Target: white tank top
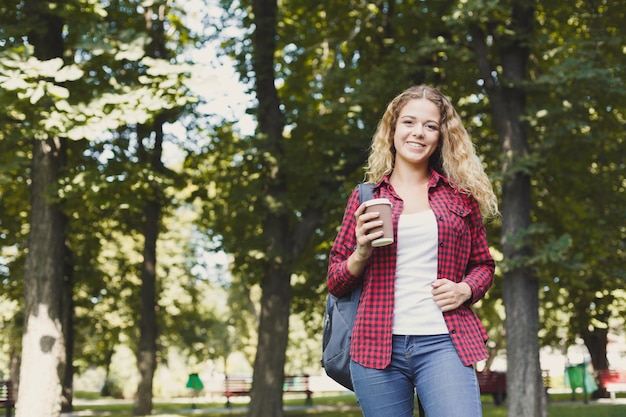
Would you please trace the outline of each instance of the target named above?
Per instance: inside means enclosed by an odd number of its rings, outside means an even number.
[[[431,284],[437,276],[438,230],[435,216],[432,210],[411,214],[404,214],[399,217],[397,244],[397,263],[395,287],[395,296],[393,334],[402,335],[426,335],[447,334],[448,330],[442,312],[433,300]]]

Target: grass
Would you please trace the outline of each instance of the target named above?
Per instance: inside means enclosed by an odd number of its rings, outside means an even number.
[[[304,399],[285,399],[285,405],[288,410],[284,413],[288,417],[362,417],[353,395],[342,395],[340,396],[314,396],[314,404],[321,407],[309,408],[303,407]],[[582,400],[582,395],[577,394],[576,401],[572,402],[570,394],[551,395],[548,411],[548,417],[579,417],[583,415],[587,417],[621,417],[626,416],[626,404],[598,403],[594,401],[584,404]],[[199,401],[196,405],[196,410],[192,410],[191,405],[178,403],[158,402],[154,404],[154,414],[163,417],[231,417],[246,416],[245,403],[234,404],[232,409],[223,411],[224,403],[211,403]],[[94,412],[93,416],[120,417],[132,417],[132,404],[122,403],[123,404],[92,405],[76,406],[74,411],[89,410]],[[507,405],[495,406],[490,396],[483,396],[483,417],[507,417]],[[205,409],[214,409],[210,411],[200,411]]]

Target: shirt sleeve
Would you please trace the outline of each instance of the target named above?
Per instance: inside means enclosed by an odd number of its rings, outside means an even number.
[[[472,291],[472,296],[468,303],[473,305],[484,297],[487,291],[492,286],[495,267],[495,263],[489,249],[485,228],[478,204],[475,199],[469,197],[471,209],[470,218],[471,246],[470,255],[463,281],[469,285]]]
[[[356,220],[354,214],[360,205],[360,200],[358,187],[355,187],[350,196],[347,205],[339,231],[330,252],[327,279],[327,284],[329,292],[333,295],[340,298],[355,289],[358,285],[360,278],[351,274],[347,266],[349,257],[354,251],[356,247],[356,236],[355,232],[356,224]]]

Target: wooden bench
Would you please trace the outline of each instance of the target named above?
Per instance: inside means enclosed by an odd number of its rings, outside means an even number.
[[[312,395],[313,393],[310,387],[309,375],[289,375],[285,377],[283,385],[283,392],[305,394],[306,396],[305,405],[312,405]]]
[[[476,372],[476,373],[481,394],[491,394],[493,397],[495,405],[501,405],[506,399],[506,372],[490,371]]]
[[[609,393],[612,400],[616,400],[616,392],[626,392],[626,370],[601,370],[597,372],[600,385],[606,389]]]
[[[489,394],[493,395],[495,405],[501,405],[506,399],[507,394],[506,387],[506,372],[492,371],[475,372],[476,373],[481,394]],[[551,380],[549,371],[545,370],[542,370],[542,377],[544,386],[548,400],[549,400],[548,390],[551,386]]]
[[[231,405],[230,398],[240,396],[250,396],[250,393],[252,385],[252,376],[246,376],[241,377],[235,376],[226,376],[224,382],[224,396],[227,398],[226,407],[230,409]],[[312,396],[313,392],[310,388],[309,377],[308,375],[289,375],[284,377],[283,392],[305,394],[306,396],[305,405],[312,405]]]
[[[547,401],[549,404],[550,400],[549,390],[551,387],[551,377],[549,371],[550,370],[542,370],[542,377]]]
[[[13,394],[13,388],[11,380],[2,380],[0,383],[0,407],[5,408],[6,412],[6,417],[11,417],[13,409],[15,405],[15,402]]]

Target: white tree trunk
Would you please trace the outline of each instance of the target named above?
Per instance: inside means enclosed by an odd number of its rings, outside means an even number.
[[[62,387],[58,368],[59,364],[64,362],[65,352],[64,341],[60,322],[49,317],[47,305],[39,304],[36,313],[27,318],[28,327],[23,336],[22,361],[20,372],[20,387],[18,394],[16,408],[16,417],[59,417],[61,410],[61,397]]]
[[[51,190],[55,189],[59,170],[64,158],[65,147],[59,139],[33,140],[33,157],[31,175],[31,203],[29,242],[24,274],[24,326],[19,385],[16,406],[16,417],[59,417],[61,408],[62,380],[65,369],[65,341],[62,329],[62,303],[64,280],[65,231],[65,218],[59,208],[49,197]]]

